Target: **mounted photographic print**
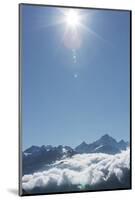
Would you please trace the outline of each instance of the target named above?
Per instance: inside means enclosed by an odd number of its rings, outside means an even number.
[[[19,41],[20,45],[19,54],[20,63],[19,74],[19,85],[20,91],[19,98],[20,102],[19,111],[19,184],[19,195],[32,195],[98,191],[127,189],[131,189],[131,10],[121,10],[92,8],[57,6],[25,4],[19,4]]]

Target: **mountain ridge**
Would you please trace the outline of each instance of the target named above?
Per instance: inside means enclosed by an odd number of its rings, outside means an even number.
[[[105,134],[97,140],[89,144],[84,141],[79,145],[74,148],[69,147],[71,146],[57,145],[59,146],[45,145],[39,146],[33,145],[22,152],[23,156],[23,174],[29,174],[47,167],[47,165],[54,163],[55,161],[63,159],[69,157],[69,158],[76,154],[91,153],[98,153],[115,154],[119,153],[123,150],[126,150],[128,146],[128,142],[125,142],[123,139],[118,142],[112,137],[107,134]]]
[[[108,134],[105,134],[98,139],[99,140],[94,141],[91,143],[86,142],[84,141],[77,146],[73,148],[67,145],[60,145],[56,146],[48,145],[40,145],[42,146],[33,145],[23,151],[23,153],[33,153],[37,152],[42,149],[43,151],[43,149],[48,151],[52,149],[57,148],[60,146],[64,147],[68,147],[74,150],[75,150],[80,146],[87,146],[87,147],[92,144],[105,143],[103,144],[107,143],[108,145],[108,141],[110,144],[110,142],[114,144],[116,144],[116,143],[120,145],[123,149],[124,147],[123,151],[128,145],[128,142],[123,140],[122,138],[121,140],[117,142],[113,137]]]

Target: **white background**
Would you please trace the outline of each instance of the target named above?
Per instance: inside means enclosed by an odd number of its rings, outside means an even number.
[[[135,6],[135,0],[45,0],[22,1],[16,0],[4,0],[0,2],[0,199],[18,199],[17,193],[18,185],[18,3],[27,3],[58,4],[72,5],[83,6],[95,7],[108,8],[112,8],[131,9],[133,16],[133,28],[132,26],[133,34],[132,42],[133,46],[133,62],[132,66],[133,88],[132,94],[133,98],[133,102],[135,101],[135,93],[134,89],[135,83],[135,71],[134,67],[135,61],[134,55],[135,55]],[[98,199],[102,200],[111,199],[116,199],[120,198],[123,200],[131,199],[130,200],[134,199],[135,191],[135,149],[134,124],[133,125],[133,136],[132,140],[133,146],[133,174],[132,172],[133,180],[133,189],[128,191],[98,192],[87,193],[69,194],[54,195],[44,196],[22,197],[28,199],[42,199],[46,198],[51,200],[72,199]],[[132,107],[133,117],[133,123],[134,123],[135,107],[133,103]]]

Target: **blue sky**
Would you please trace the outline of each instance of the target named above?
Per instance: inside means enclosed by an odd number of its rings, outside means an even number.
[[[122,12],[115,11],[82,9],[78,11],[80,15],[85,16],[81,23],[88,29],[84,29],[81,25],[77,30],[81,40],[81,44],[79,48],[75,49],[76,63],[73,59],[73,50],[65,46],[62,39],[64,35],[66,24],[57,22],[65,17],[61,10],[66,10],[50,7],[29,6],[21,5],[22,34],[22,54],[21,58],[22,76],[22,121],[23,149],[33,145],[39,145],[48,144],[57,145],[61,144],[65,145],[69,145],[73,147],[84,141],[90,143],[107,133],[118,140],[122,139],[129,140],[130,131],[130,124],[129,120],[130,112],[130,53],[130,13],[126,11]],[[68,40],[70,41],[70,35]]]

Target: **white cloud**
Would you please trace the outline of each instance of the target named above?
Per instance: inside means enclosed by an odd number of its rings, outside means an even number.
[[[115,176],[116,179],[120,182],[122,182],[124,175],[124,169],[129,169],[130,167],[129,160],[130,162],[129,155],[130,157],[129,149],[125,150],[119,154],[111,155],[101,153],[87,154],[77,154],[70,158],[66,158],[62,160],[58,161],[51,165],[50,166],[49,170],[44,171],[36,173],[29,175],[24,175],[22,179],[23,190],[27,191],[32,190],[37,187],[47,189],[45,188],[52,187],[57,188],[66,185],[76,186],[79,190],[81,184],[82,185],[88,185],[93,186],[97,184],[99,184],[103,182],[107,182],[110,178]]]

